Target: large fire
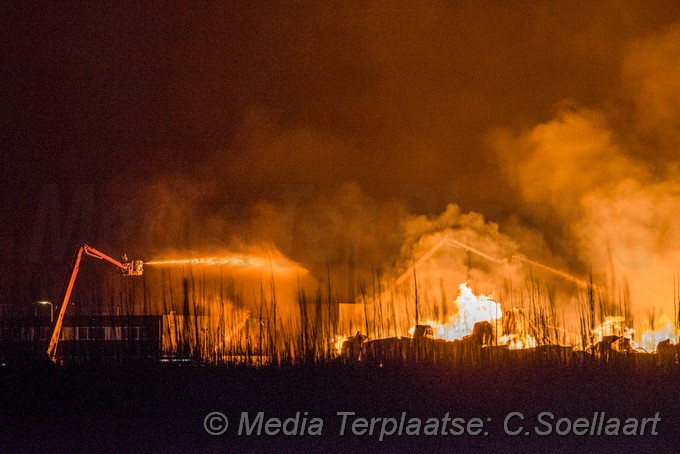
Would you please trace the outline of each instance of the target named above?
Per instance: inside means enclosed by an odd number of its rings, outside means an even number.
[[[602,342],[608,337],[616,337],[625,339],[630,341],[631,349],[635,351],[651,352],[655,352],[659,343],[663,341],[669,341],[674,344],[677,343],[678,337],[677,332],[673,325],[672,320],[663,314],[656,322],[653,327],[644,331],[640,337],[638,342],[634,341],[635,333],[635,329],[626,326],[624,317],[618,316],[612,316],[606,317],[604,321],[592,330],[593,338],[593,343]]]
[[[434,338],[449,341],[460,340],[473,334],[475,323],[486,322],[492,326],[495,333],[495,345],[504,345],[511,349],[520,349],[536,347],[537,343],[535,337],[528,333],[522,316],[523,312],[519,309],[515,308],[504,315],[501,305],[494,300],[492,296],[482,294],[476,295],[467,283],[460,283],[459,288],[460,293],[455,302],[457,311],[444,322],[429,320],[422,323],[432,328]],[[409,331],[409,335],[414,336],[416,326],[412,326]]]
[[[450,341],[462,338],[467,335],[472,334],[475,323],[486,321],[490,322],[501,319],[503,312],[500,304],[493,300],[491,296],[481,294],[476,296],[471,288],[465,283],[460,283],[459,288],[460,293],[455,302],[458,311],[449,317],[444,323],[432,320],[425,321],[424,324],[429,325],[433,328],[434,333],[434,337]],[[409,330],[409,334],[413,335],[415,326]]]

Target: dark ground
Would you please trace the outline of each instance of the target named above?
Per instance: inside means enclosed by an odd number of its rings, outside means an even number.
[[[192,365],[57,366],[46,365],[0,367],[0,452],[502,452],[680,452],[680,398],[677,367],[641,366],[592,362],[577,365],[513,363],[469,369],[420,365],[364,366],[333,364],[277,368],[223,367]],[[351,410],[364,417],[400,417],[403,410],[408,417],[441,418],[447,412],[456,417],[492,419],[483,426],[488,436],[392,436],[380,443],[377,436],[338,435],[342,418],[335,412]],[[540,436],[533,432],[537,414],[547,410],[558,416],[592,418],[593,412],[605,411],[607,416],[644,418],[660,412],[661,421],[657,427],[658,435],[630,436]],[[240,412],[249,411],[252,418],[260,410],[268,417],[289,418],[299,411],[324,420],[323,436],[237,435]],[[211,436],[204,430],[204,417],[214,410],[228,415],[230,426],[224,435]],[[523,424],[531,429],[530,435],[511,436],[504,433],[503,420],[512,411],[522,412],[526,418]],[[514,419],[513,428],[522,423]]]

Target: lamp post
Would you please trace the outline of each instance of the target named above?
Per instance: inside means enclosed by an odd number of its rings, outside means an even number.
[[[53,323],[53,321],[54,307],[52,303],[48,301],[37,301],[36,304],[45,305],[49,305],[50,307],[50,323]]]
[[[204,338],[203,347],[204,351],[202,360],[207,362],[209,358],[208,357],[208,332],[209,328],[206,326],[202,326],[201,330],[204,334]]]

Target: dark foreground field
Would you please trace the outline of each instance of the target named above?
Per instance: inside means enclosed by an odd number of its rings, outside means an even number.
[[[577,365],[512,363],[471,369],[418,365],[367,366],[332,364],[278,368],[224,367],[194,365],[54,366],[1,367],[0,452],[614,452],[680,452],[680,390],[678,368],[590,362]],[[375,424],[374,434],[353,435],[350,427],[355,417],[400,419],[403,411],[407,419],[420,418],[425,426],[426,418],[460,417],[468,421],[475,417],[483,419],[483,432],[478,435],[387,436],[379,442],[380,421]],[[649,422],[643,435],[540,435],[534,430],[547,431],[548,427],[536,424],[540,412],[552,412],[558,418],[593,418],[593,412],[606,412],[606,417],[642,419],[660,413],[654,436]],[[242,412],[248,412],[251,422],[261,410],[266,418],[292,418],[300,411],[301,419],[320,418],[323,422],[322,435],[267,435],[245,434],[237,435]],[[217,410],[229,418],[229,427],[223,435],[209,435],[203,426],[206,415]],[[338,412],[356,412],[348,421],[344,436],[340,435],[342,419]],[[523,422],[517,415],[510,418],[507,429],[521,434],[513,436],[505,432],[504,421],[513,411],[524,414]],[[212,422],[214,430],[221,428],[220,421]]]

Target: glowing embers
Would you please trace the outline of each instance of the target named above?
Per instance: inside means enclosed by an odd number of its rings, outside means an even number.
[[[533,336],[526,334],[522,335],[516,334],[505,334],[499,338],[498,345],[507,345],[509,349],[513,350],[520,349],[532,348],[537,346],[537,341]]]

